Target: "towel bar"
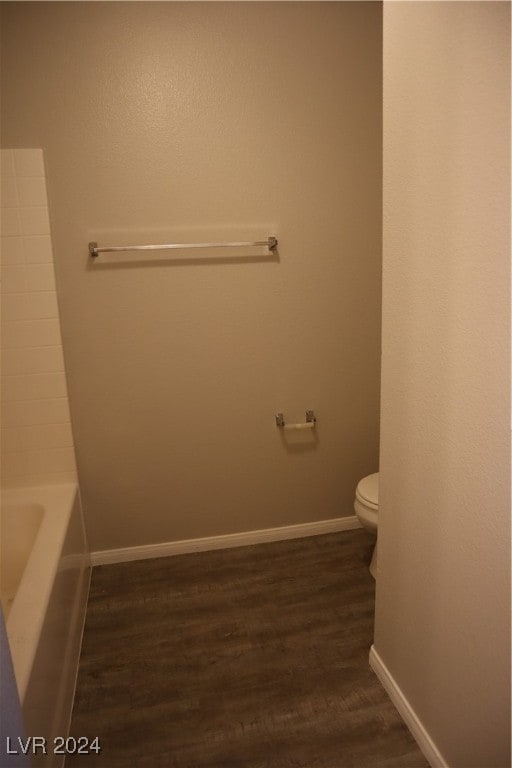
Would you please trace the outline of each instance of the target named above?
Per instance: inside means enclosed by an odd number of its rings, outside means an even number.
[[[271,251],[275,251],[278,244],[277,238],[273,236],[269,236],[267,240],[259,241],[246,241],[228,242],[206,243],[183,243],[144,245],[112,246],[105,246],[99,247],[97,242],[90,242],[88,247],[89,249],[89,255],[93,258],[97,257],[100,253],[134,251],[148,251],[172,249],[191,249],[214,248],[262,246],[266,247]]]

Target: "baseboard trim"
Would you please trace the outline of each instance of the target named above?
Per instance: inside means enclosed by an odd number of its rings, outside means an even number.
[[[91,553],[91,562],[92,566],[125,562],[134,560],[155,558],[197,552],[243,546],[275,541],[305,537],[353,529],[361,527],[356,515],[300,524],[231,534],[167,542],[124,548],[95,551]]]
[[[432,768],[450,768],[432,739],[378,653],[372,644],[370,651],[369,662],[371,667],[379,679],[417,743],[421,751]]]

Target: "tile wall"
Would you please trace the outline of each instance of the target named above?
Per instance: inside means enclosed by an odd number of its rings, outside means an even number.
[[[76,479],[76,468],[64,366],[56,291],[43,153],[40,149],[4,149],[0,157],[1,193],[1,247],[0,252],[1,280],[1,478],[3,487],[64,482]]]

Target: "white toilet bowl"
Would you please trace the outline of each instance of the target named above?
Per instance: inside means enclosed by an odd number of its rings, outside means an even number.
[[[379,473],[377,472],[363,478],[358,484],[356,490],[356,495],[354,503],[354,510],[362,526],[372,534],[377,535],[378,519],[379,479]],[[377,566],[377,548],[378,544],[376,542],[369,570],[373,577],[376,578]]]

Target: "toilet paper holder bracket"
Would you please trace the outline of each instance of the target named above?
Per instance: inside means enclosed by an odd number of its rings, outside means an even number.
[[[277,413],[275,417],[276,425],[277,427],[285,429],[310,429],[315,427],[316,423],[316,418],[315,414],[313,410],[306,410],[305,414],[306,418],[306,422],[296,423],[286,423],[282,412]]]

